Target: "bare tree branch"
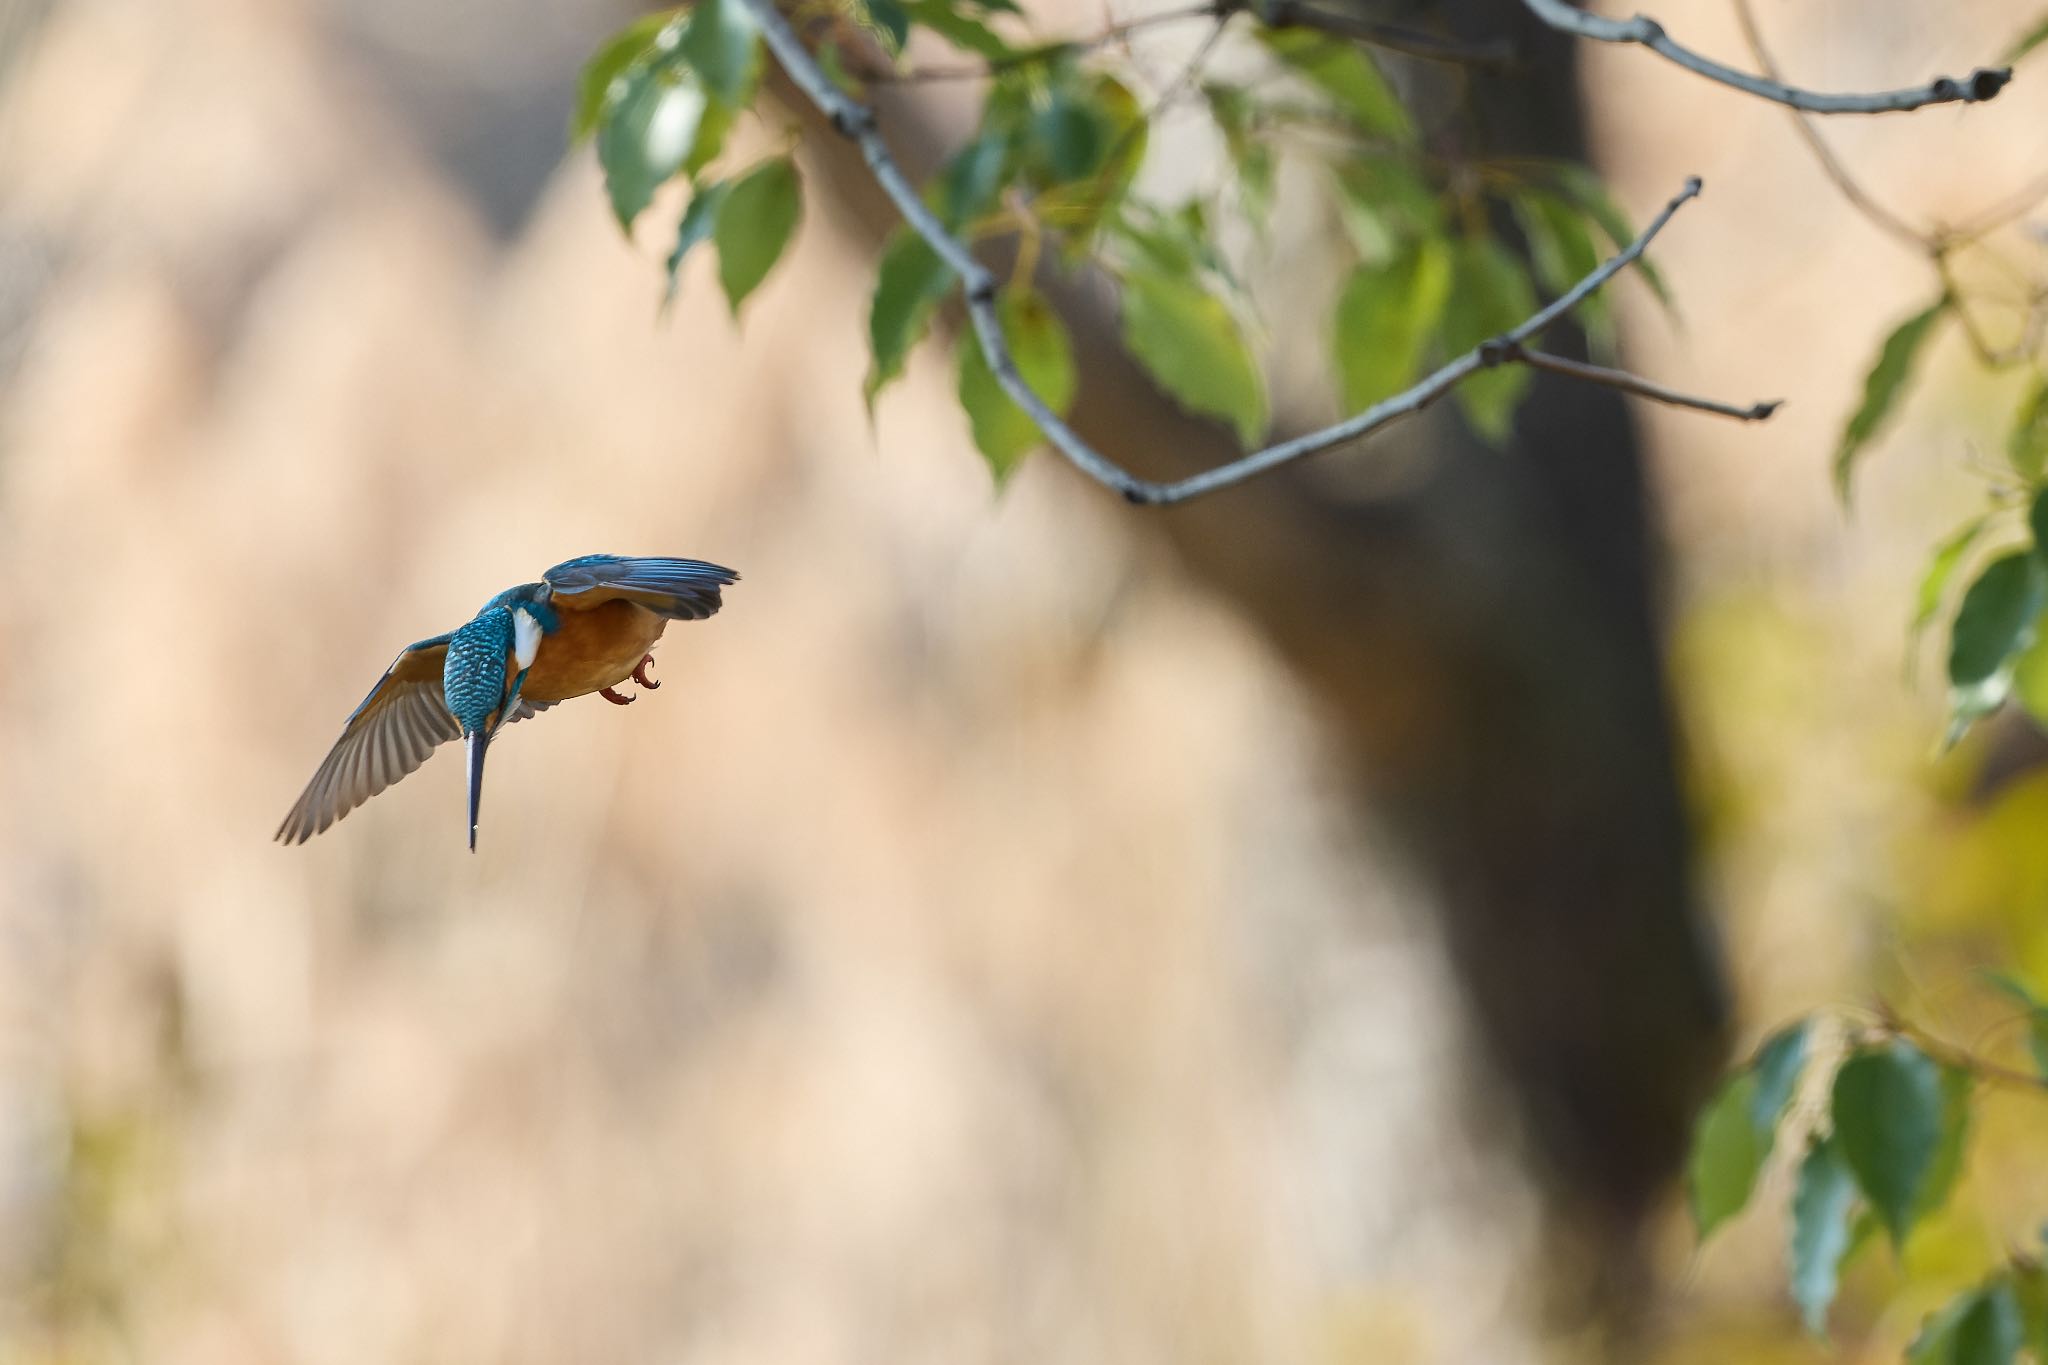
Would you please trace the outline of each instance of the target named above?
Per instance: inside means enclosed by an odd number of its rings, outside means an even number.
[[[2048,176],[2038,177],[2007,197],[1953,226],[1916,227],[1880,202],[1856,180],[1807,115],[1794,112],[1795,123],[1829,180],[1871,224],[1890,236],[1933,257],[1983,237],[2023,215],[2048,197]],[[1782,75],[1762,35],[1751,0],[1732,0],[1746,41],[1764,74],[1775,81]]]
[[[1766,400],[1746,406],[1739,406],[1674,391],[1630,373],[1553,354],[1514,346],[1504,358],[1541,370],[1611,387],[1656,402],[1749,422],[1767,420],[1782,404],[1782,400]]]
[[[1929,248],[1929,236],[1875,199],[1854,179],[1806,114],[1795,110],[1791,117],[1828,179],[1873,226],[1902,243],[1925,250]],[[1750,0],[1733,0],[1738,21],[1753,56],[1766,76],[1774,80],[1780,79],[1780,71],[1762,36]]]
[[[878,84],[908,84],[981,79],[1066,54],[1086,52],[1115,43],[1142,29],[1195,19],[1225,20],[1239,12],[1252,13],[1268,27],[1309,29],[1427,61],[1455,65],[1500,66],[1514,61],[1513,49],[1504,42],[1469,44],[1421,30],[1314,7],[1302,0],[1211,0],[1205,3],[1152,12],[1115,23],[1088,37],[1031,48],[1009,57],[986,61],[862,73],[863,78]]]
[[[1522,345],[1551,325],[1636,260],[1682,205],[1700,193],[1701,182],[1693,177],[1636,239],[1518,327],[1450,361],[1412,387],[1331,426],[1265,448],[1188,478],[1162,483],[1139,479],[1089,445],[1024,381],[1004,338],[997,306],[998,280],[937,218],[895,160],[871,109],[850,97],[831,81],[771,0],[747,0],[770,50],[789,78],[842,134],[856,142],[871,173],[906,221],[958,277],[975,334],[997,383],[1062,455],[1080,471],[1137,505],[1167,505],[1223,489],[1304,457],[1356,439],[1422,409],[1477,371],[1520,361]],[[1616,373],[1591,367],[1594,382],[1611,383]]]
[[[1209,61],[1229,24],[1231,12],[1226,10],[1219,14],[1213,25],[1175,77],[1153,100],[1143,120],[1127,128],[1112,151],[1109,160],[1113,162],[1123,154],[1140,129],[1152,123],[1161,114],[1180,100],[1199,77]]]
[[[1195,19],[1221,19],[1233,12],[1230,6],[1213,1],[1152,12],[1114,23],[1090,37],[1067,42],[1056,42],[1024,50],[1004,58],[946,66],[927,66],[862,74],[863,78],[878,84],[894,83],[909,84],[961,80],[984,79],[1008,71],[1048,61],[1062,55],[1085,52],[1117,42],[1131,34],[1152,27]]]
[[[1470,44],[1423,31],[1343,12],[1318,8],[1299,0],[1229,0],[1236,7],[1251,10],[1261,22],[1275,29],[1307,28],[1422,60],[1458,65],[1499,66],[1513,63],[1516,53],[1506,41]]]
[[[1589,40],[1642,45],[1678,65],[1707,78],[1767,100],[1816,114],[1868,114],[1914,110],[1931,104],[1983,102],[1993,98],[2011,81],[2011,68],[1980,68],[1961,80],[1943,76],[1919,87],[1864,94],[1835,94],[1812,91],[1734,69],[1674,42],[1656,20],[1640,14],[1628,19],[1614,19],[1589,13],[1566,0],[1523,0],[1529,10],[1548,26]]]
[[[2004,350],[1990,344],[1951,265],[1954,254],[2027,212],[2048,195],[2048,176],[2039,177],[2013,194],[1955,226],[1918,227],[1879,201],[1853,176],[1808,114],[1794,110],[1789,114],[1827,178],[1865,220],[1880,231],[1925,256],[1940,279],[1966,340],[1981,364],[1996,370],[2028,360],[2038,346],[2044,321],[2041,292],[2037,285],[2026,305],[2026,319],[2019,341]],[[1732,0],[1746,42],[1760,68],[1775,81],[1781,73],[1763,37],[1751,0]]]

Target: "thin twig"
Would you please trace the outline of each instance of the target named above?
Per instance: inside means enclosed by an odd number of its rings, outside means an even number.
[[[2023,327],[2021,339],[2013,346],[2002,350],[1993,346],[1968,306],[1968,299],[1954,273],[1948,250],[1937,249],[1932,256],[1933,264],[1966,340],[1981,365],[1991,370],[2000,370],[2025,361],[2031,355],[2036,337],[2035,319],[2039,316],[2040,308],[2029,306],[2027,323]]]
[[[1969,1073],[1985,1081],[2038,1093],[2048,1089],[2048,1078],[1992,1062],[1938,1037],[1898,1016],[1887,1005],[1881,1011],[1884,1028],[1893,1035],[1910,1041],[1929,1057],[1951,1068]]]
[[[1229,487],[1304,457],[1359,438],[1398,419],[1419,412],[1472,374],[1512,361],[1510,353],[1561,318],[1637,259],[1678,210],[1701,191],[1696,177],[1655,216],[1636,239],[1518,327],[1455,358],[1407,390],[1321,430],[1275,444],[1194,476],[1163,484],[1138,478],[1090,446],[1024,381],[1005,340],[996,303],[998,280],[936,217],[895,160],[871,109],[851,98],[828,78],[771,0],[744,0],[758,21],[768,47],[789,78],[841,133],[857,144],[873,176],[910,226],[958,277],[973,329],[992,373],[1001,387],[1059,452],[1079,470],[1135,504],[1169,505]]]
[[[2039,340],[2042,310],[2037,303],[2029,303],[2020,341],[2012,347],[1999,351],[1986,338],[1952,269],[1952,258],[1959,248],[1970,245],[2029,210],[2048,193],[2048,177],[2041,178],[1955,227],[1918,228],[1874,198],[1849,172],[1807,114],[1794,109],[1790,116],[1828,179],[1872,226],[1926,256],[1944,286],[1966,340],[1982,365],[1997,370],[2028,359]],[[1761,34],[1751,0],[1732,0],[1738,19],[1753,56],[1766,75],[1778,80],[1780,72]]]
[[[1436,34],[1342,12],[1320,9],[1297,0],[1232,0],[1238,7],[1250,9],[1265,25],[1275,29],[1307,28],[1422,60],[1454,65],[1497,66],[1509,65],[1517,58],[1512,44],[1504,40],[1468,44]]]
[[[1825,175],[1862,215],[1875,227],[1910,246],[1925,251],[1931,247],[1929,235],[1877,201],[1854,179],[1826,141],[1822,138],[1809,115],[1794,108],[1791,115],[1799,132],[1820,164]],[[1753,57],[1766,76],[1774,80],[1781,80],[1781,72],[1764,41],[1750,0],[1733,0],[1737,18]]]
[[[2027,213],[2048,197],[2048,175],[2042,175],[2023,186],[2003,200],[1986,208],[1974,217],[1944,233],[1944,239],[1951,244],[1962,244],[1976,241]]]
[[[1138,129],[1154,122],[1158,116],[1180,99],[1199,76],[1209,60],[1228,26],[1231,15],[1227,10],[1219,15],[1214,25],[1204,37],[1176,77],[1153,101],[1143,120],[1127,129],[1107,160],[1112,164],[1126,149],[1126,144],[1136,136]]]
[[[1566,0],[1523,0],[1529,10],[1551,28],[1594,41],[1639,44],[1678,65],[1707,78],[1764,99],[1817,114],[1867,114],[1907,111],[1934,104],[1983,102],[1994,98],[2011,79],[2011,68],[1980,68],[1961,80],[1942,76],[1922,86],[1863,94],[1833,94],[1808,90],[1731,68],[1671,40],[1659,22],[1641,14],[1628,19],[1615,19],[1589,13]]]
[[[1749,422],[1767,420],[1782,406],[1783,400],[1765,400],[1746,406],[1739,406],[1674,391],[1627,372],[1544,352],[1515,347],[1504,357],[1532,368],[1610,387],[1656,402]]]
[[[1158,11],[1114,23],[1087,38],[1049,44],[985,62],[916,67],[871,73],[865,77],[876,84],[912,84],[983,79],[1065,55],[1088,52],[1119,42],[1131,34],[1155,26],[1203,18],[1222,19],[1240,11],[1255,12],[1268,27],[1311,29],[1423,60],[1447,64],[1501,67],[1514,61],[1513,47],[1505,42],[1469,44],[1419,30],[1311,7],[1296,0],[1274,0],[1260,8],[1254,0],[1213,0],[1209,3]]]
[[[1805,113],[1793,112],[1798,129],[1833,184],[1872,225],[1903,242],[1933,255],[1974,242],[2017,218],[2048,197],[2048,175],[2042,176],[1955,226],[1919,229],[1879,202],[1856,181]],[[1783,77],[1761,35],[1751,0],[1733,0],[1735,11],[1749,48],[1764,73],[1775,81]]]
[[[908,84],[988,78],[1009,71],[1051,60],[1061,56],[1086,52],[1120,41],[1131,34],[1151,27],[1202,18],[1219,18],[1231,12],[1228,5],[1211,2],[1152,12],[1114,23],[1088,38],[1047,44],[983,62],[943,66],[914,67],[874,74],[870,79],[877,84],[897,83]]]

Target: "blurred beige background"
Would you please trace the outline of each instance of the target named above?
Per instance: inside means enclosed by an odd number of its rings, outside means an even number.
[[[734,328],[700,257],[671,316],[658,320],[658,213],[629,250],[609,221],[591,158],[559,147],[573,70],[625,7],[341,0],[75,0],[10,9],[0,108],[0,570],[0,1170],[0,1361],[80,1361],[1527,1361],[1582,1357],[1541,1311],[1537,1199],[1471,1053],[1420,892],[1397,852],[1356,820],[1312,705],[1252,627],[1190,584],[1139,517],[1038,458],[997,498],[967,445],[944,354],[923,352],[870,429],[859,400],[868,248],[813,201],[797,247]],[[1881,330],[1933,293],[1920,264],[1853,218],[1776,112],[1621,51],[1587,54],[1597,126],[1622,199],[1640,213],[1696,171],[1709,188],[1659,245],[1683,321],[1625,291],[1632,362],[1652,376],[1732,399],[1791,399],[1762,429],[1649,412],[1662,519],[1675,542],[1674,663],[1745,1041],[1788,1012],[1862,997],[1886,972],[1914,875],[1891,851],[1941,820],[1926,774],[1939,697],[1901,682],[1903,624],[1924,552],[1976,497],[1964,454],[1993,449],[2015,390],[1977,381],[1947,345],[1845,518],[1827,488],[1826,459]],[[636,706],[567,706],[494,749],[478,855],[463,849],[459,764],[445,756],[300,851],[266,840],[342,720],[394,651],[559,559],[594,550],[699,555],[742,571],[720,617],[672,630]],[[1889,85],[1979,64],[2030,15],[2026,4],[1759,0],[1780,59],[1814,85]],[[2026,80],[1990,108],[1829,126],[1847,156],[1909,213],[1960,216],[2048,167],[2048,105]],[[1696,1258],[1675,1217],[1660,1238],[1645,1353],[1675,1359],[1810,1359],[1779,1300],[1769,1216]],[[1723,6],[1675,0],[1661,16],[1704,47],[1742,51]],[[1864,1320],[1852,1342],[1882,1360],[1912,1323]]]

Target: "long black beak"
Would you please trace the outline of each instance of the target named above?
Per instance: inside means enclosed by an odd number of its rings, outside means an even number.
[[[489,742],[489,731],[481,727],[469,732],[466,737],[468,788],[469,846],[471,853],[475,851],[485,753]]]

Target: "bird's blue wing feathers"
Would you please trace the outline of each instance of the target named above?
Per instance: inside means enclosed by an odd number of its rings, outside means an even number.
[[[544,576],[552,599],[559,606],[573,609],[588,608],[616,598],[626,598],[673,619],[702,619],[716,613],[722,604],[721,589],[739,580],[737,572],[705,561],[666,557],[632,557],[599,554],[575,558],[549,569]]]
[[[403,649],[354,711],[349,716],[344,729],[371,709],[385,689],[396,684],[431,681],[438,685],[444,665],[446,645],[452,637],[452,632],[414,642]]]
[[[343,727],[341,735],[278,830],[276,837],[287,844],[303,843],[370,798],[418,768],[436,747],[459,737],[459,727],[444,701],[442,675],[449,634],[419,641],[402,651]],[[524,720],[554,704],[520,699],[506,723]]]
[[[338,739],[279,828],[276,838],[288,844],[303,843],[379,792],[415,770],[438,745],[458,737],[459,729],[443,701],[441,677],[448,635],[417,642],[400,653],[345,724]]]

